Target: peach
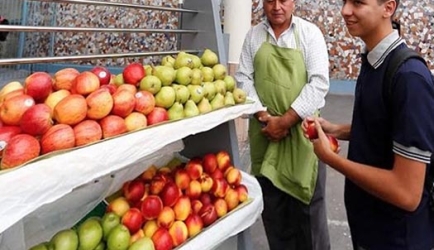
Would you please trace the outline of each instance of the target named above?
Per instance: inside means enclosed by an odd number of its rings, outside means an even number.
[[[175,204],[181,196],[182,194],[182,192],[177,185],[173,182],[168,182],[164,187],[160,194],[160,196],[163,202],[163,205],[171,207],[175,205]]]
[[[229,185],[237,186],[240,185],[242,178],[242,176],[240,170],[234,167],[229,167],[227,173],[226,171],[225,177]]]
[[[210,193],[202,193],[199,199],[202,203],[203,204],[209,204],[213,201],[212,200]]]
[[[177,220],[184,221],[192,211],[192,207],[190,198],[186,196],[181,196],[178,200],[173,207],[173,208],[175,215],[175,219]]]
[[[125,197],[130,204],[134,204],[141,200],[145,192],[145,185],[142,181],[138,180],[131,180],[133,181],[128,181],[124,183],[122,190]]]
[[[141,179],[146,182],[150,182],[157,172],[157,167],[154,165],[152,165],[146,169],[141,175]]]
[[[242,202],[246,201],[248,198],[248,190],[246,186],[242,184],[240,184],[240,185],[234,188],[238,193],[239,201]]]
[[[128,202],[123,196],[116,198],[110,202],[109,203],[107,207],[107,212],[112,212],[121,217],[130,209],[130,206]]]
[[[204,171],[205,172],[209,174],[213,173],[218,167],[218,163],[217,160],[216,155],[212,153],[207,153],[209,154],[205,154],[202,158],[202,163]]]
[[[160,173],[157,173],[152,179],[150,185],[150,190],[151,194],[157,195],[158,194],[162,191],[167,182],[167,180],[166,176]]]
[[[155,250],[171,250],[173,247],[173,242],[172,238],[169,233],[168,229],[164,228],[165,227],[161,227],[157,229],[157,230],[153,235],[151,238],[154,244]]]
[[[191,160],[187,162],[185,168],[187,172],[192,180],[196,180],[199,179],[203,172],[203,168],[199,159],[191,159]]]
[[[169,233],[171,236],[173,242],[173,246],[175,247],[180,245],[184,242],[185,242],[188,237],[188,229],[186,225],[183,221],[175,221],[171,227],[169,229]]]
[[[214,205],[217,213],[217,215],[219,218],[227,214],[228,210],[228,205],[224,199],[223,198],[219,198],[214,201]]]
[[[216,169],[211,175],[211,176],[213,180],[221,178],[224,178],[224,174],[223,173],[220,169]]]
[[[207,173],[203,173],[200,178],[199,180],[201,185],[202,193],[209,192],[211,189],[213,184],[213,180]]]
[[[235,190],[231,188],[230,187],[227,191],[226,196],[225,194],[224,200],[226,201],[228,208],[229,212],[230,211],[237,207],[239,203],[239,199],[238,192]]]
[[[196,199],[194,200],[192,200],[191,203],[192,212],[195,213],[199,213],[200,209],[203,207],[203,203],[200,200]]]
[[[175,180],[176,185],[182,190],[184,190],[188,188],[191,179],[190,178],[190,177],[185,169],[180,169],[176,170],[174,178]]]
[[[121,223],[128,228],[129,231],[132,236],[134,234],[141,229],[143,222],[143,217],[140,210],[136,208],[129,208],[122,217],[121,219]]]
[[[157,218],[157,224],[159,227],[170,228],[173,223],[174,223],[175,219],[175,213],[173,209],[167,206],[165,206],[159,214]]]
[[[223,150],[221,151],[219,151],[216,155],[217,160],[218,164],[218,168],[223,172],[231,165],[231,158],[228,152]]]
[[[193,237],[197,235],[197,234],[201,232],[204,226],[202,219],[198,214],[190,214],[185,221],[186,227],[187,225],[188,233],[189,237]]]
[[[153,220],[157,218],[159,216],[163,209],[163,203],[160,197],[156,195],[149,195],[142,201],[141,206],[141,211],[143,216],[145,220]]]
[[[210,225],[216,221],[218,217],[217,214],[216,210],[213,204],[206,204],[208,205],[204,205],[199,212],[199,215],[201,218],[205,227]]]
[[[226,193],[229,188],[229,186],[226,180],[222,178],[218,178],[220,179],[214,179],[213,181],[213,185],[210,191],[215,197],[217,197],[221,198],[225,197]]]
[[[200,182],[197,180],[192,180],[189,184],[188,188],[185,191],[186,196],[193,200],[194,199],[198,199],[200,196],[202,192],[202,188]]]
[[[150,239],[158,228],[157,221],[155,220],[150,220],[144,223],[143,230],[146,237],[150,237]]]

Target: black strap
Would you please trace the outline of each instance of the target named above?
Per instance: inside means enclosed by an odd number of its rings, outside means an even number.
[[[414,50],[407,47],[396,50],[392,52],[391,57],[387,65],[383,81],[383,96],[387,106],[388,106],[388,113],[392,115],[392,108],[391,110],[392,102],[392,94],[394,83],[394,79],[397,71],[402,64],[409,59],[413,58],[417,59],[421,61],[426,65],[426,63],[419,53]]]

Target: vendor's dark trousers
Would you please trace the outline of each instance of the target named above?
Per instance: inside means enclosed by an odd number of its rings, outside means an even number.
[[[320,163],[318,168],[319,174],[311,205],[306,205],[297,199],[278,189],[265,177],[257,177],[263,192],[264,209],[262,214],[262,218],[270,249],[271,250],[330,250],[330,242],[327,221],[325,198],[326,168],[324,164]]]

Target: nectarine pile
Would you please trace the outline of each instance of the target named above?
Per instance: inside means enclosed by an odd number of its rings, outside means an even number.
[[[107,68],[98,65],[87,71],[80,72],[73,68],[64,68],[51,75],[45,72],[35,72],[28,76],[22,84],[16,81],[6,84],[0,91],[0,139],[3,143],[0,169],[8,169],[16,167],[29,161],[29,156],[35,157],[61,149],[68,149],[89,144],[97,141],[140,129],[169,120],[175,120],[198,115],[219,108],[245,102],[246,98],[245,92],[237,88],[234,78],[227,75],[226,67],[218,63],[218,56],[213,52],[207,49],[201,57],[181,51],[176,57],[168,56],[164,57],[160,65],[153,66],[134,63],[127,65],[119,75],[111,74]],[[11,140],[16,134],[28,134],[35,138],[19,137],[21,139]],[[30,152],[25,155],[17,153],[18,144],[24,152]],[[41,143],[35,147],[34,138]]]

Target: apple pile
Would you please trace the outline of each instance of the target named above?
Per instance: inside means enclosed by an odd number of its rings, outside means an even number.
[[[120,217],[121,223],[128,228],[132,238],[137,239],[148,237],[152,239],[156,250],[169,250],[180,245],[190,238],[195,236],[208,226],[212,225],[217,219],[224,216],[229,212],[233,210],[240,204],[248,199],[248,191],[246,186],[241,183],[242,179],[241,172],[231,164],[230,155],[225,151],[220,151],[216,153],[209,153],[199,157],[192,158],[187,163],[180,163],[173,167],[166,166],[159,168],[151,166],[136,178],[125,183],[121,189],[122,194],[109,202],[106,213],[113,213]]]
[[[14,168],[42,155],[55,151],[69,149],[137,130],[169,120],[175,120],[198,115],[226,106],[245,102],[246,96],[244,91],[236,87],[235,79],[227,74],[225,66],[218,63],[218,56],[208,48],[201,56],[180,52],[176,57],[166,56],[158,66],[143,65],[139,63],[129,63],[118,76],[111,73],[106,67],[95,66],[91,70],[80,72],[73,68],[65,68],[58,71],[52,76],[45,72],[36,72],[28,76],[23,83],[16,81],[6,84],[0,91],[0,143],[1,170]]]

